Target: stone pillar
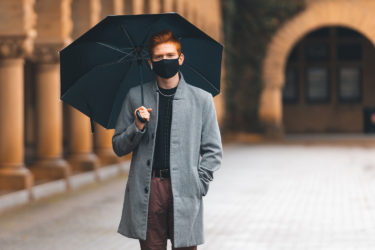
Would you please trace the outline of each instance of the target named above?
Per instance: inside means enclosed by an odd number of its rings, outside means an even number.
[[[120,15],[124,14],[124,0],[101,0],[101,14],[102,18],[104,18],[109,15]]]
[[[0,25],[0,190],[7,190],[28,189],[29,199],[32,198],[31,188],[34,180],[32,173],[25,167],[24,162],[24,58],[32,53],[33,47],[33,42],[36,34],[35,30],[36,16],[34,10],[34,0],[13,0],[11,1],[0,1],[0,7],[1,21],[3,25]]]
[[[185,17],[184,14],[184,5],[185,1],[183,0],[175,0],[175,2],[176,12],[180,15]]]
[[[131,14],[143,14],[144,12],[144,1],[146,0],[133,0],[132,4],[133,9],[133,13]]]
[[[113,129],[109,130],[105,128],[99,124],[95,123],[95,134],[94,138],[95,142],[95,152],[98,157],[99,157],[101,165],[103,166],[108,165],[119,163],[121,160],[121,158],[117,157],[114,153],[112,146],[112,139],[114,131]]]
[[[76,39],[96,24],[101,20],[101,14],[102,10],[101,5],[101,0],[73,0],[72,3],[72,7],[71,12],[72,16],[73,26],[72,39]]]
[[[133,14],[133,0],[123,0],[124,2],[124,14]]]
[[[4,43],[4,39],[0,39],[2,53],[9,52],[9,58],[0,58],[0,139],[0,190],[6,190],[29,189],[29,198],[31,198],[31,189],[34,179],[32,174],[24,165],[24,73],[24,59],[20,56],[15,55],[17,51],[22,49],[16,40],[10,39]],[[12,55],[14,52],[14,58]]]
[[[35,6],[35,10],[38,15],[36,29],[37,27],[37,36],[35,40],[35,46],[32,58],[34,63],[35,107],[35,115],[33,120],[35,121],[35,162],[29,167],[37,180],[52,179],[58,179],[65,178],[67,189],[69,189],[69,177],[71,174],[71,169],[67,161],[63,157],[63,127],[62,102],[60,99],[60,71],[58,50],[62,48],[70,42],[70,37],[72,25],[71,20],[71,0],[57,0],[53,1],[45,0],[38,0]]]
[[[66,106],[68,113],[68,124],[67,136],[68,140],[67,159],[71,165],[74,171],[97,170],[99,167],[99,160],[97,156],[93,153],[93,136],[91,132],[91,126],[89,117],[86,116],[76,109],[69,105]]]
[[[112,137],[115,130],[110,130],[106,129],[102,126],[96,123],[95,122],[94,144],[94,148],[95,154],[99,157],[100,161],[100,165],[104,166],[106,165],[115,164],[119,162],[121,158],[117,157],[113,151],[112,144]],[[103,17],[111,14],[121,14],[124,10],[123,2],[118,0],[102,0],[101,3],[102,3],[101,10]]]
[[[173,8],[174,0],[164,0],[162,4],[162,12],[173,12],[174,10]]]
[[[35,119],[36,123],[35,129],[36,137],[36,162],[30,168],[37,180],[46,179],[56,179],[65,178],[69,185],[68,178],[72,172],[69,165],[62,157],[62,107],[62,102],[60,99],[60,72],[58,50],[64,45],[42,44],[37,44],[34,54],[35,60],[35,67],[36,111],[36,115]]]
[[[261,94],[260,101],[259,114],[259,118],[263,125],[266,137],[272,139],[276,139],[276,140],[284,138],[284,130],[282,120],[282,92],[280,86],[268,86],[266,85],[263,89]]]
[[[150,0],[149,7],[148,13],[156,14],[161,12],[161,8],[160,4],[161,6],[160,0]]]
[[[66,158],[74,171],[79,171],[92,170],[96,171],[99,167],[100,162],[98,157],[93,153],[93,135],[91,131],[90,118],[68,104],[64,104],[64,108],[66,108],[67,120],[66,136],[67,142],[67,153]],[[72,9],[73,31],[72,35],[73,39],[77,38],[99,22],[100,21],[101,5],[100,0],[77,0],[72,2]],[[96,175],[98,179],[97,172]]]

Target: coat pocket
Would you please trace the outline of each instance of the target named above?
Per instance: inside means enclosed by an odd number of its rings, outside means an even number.
[[[196,188],[198,192],[198,197],[202,197],[202,190],[201,183],[198,172],[198,169],[195,167],[193,170],[195,182],[196,184]]]

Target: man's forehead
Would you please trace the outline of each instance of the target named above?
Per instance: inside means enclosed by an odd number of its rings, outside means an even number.
[[[167,43],[163,43],[156,46],[155,46],[154,50],[154,54],[159,53],[157,54],[166,53],[178,53],[177,50],[176,45],[174,43],[168,42]]]

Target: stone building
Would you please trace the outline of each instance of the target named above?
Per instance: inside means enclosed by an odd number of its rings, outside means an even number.
[[[305,9],[284,23],[274,35],[267,47],[267,52],[263,63],[262,82],[262,90],[259,109],[259,117],[266,128],[267,134],[271,137],[281,137],[286,133],[366,133],[375,131],[375,77],[373,67],[375,63],[375,23],[372,16],[375,11],[375,1],[365,0],[307,0]]]
[[[19,189],[29,189],[38,182],[64,178],[68,181],[70,175],[76,171],[95,170],[106,165],[116,163],[121,160],[113,152],[111,139],[114,131],[106,129],[95,123],[95,133],[91,134],[90,119],[60,100],[60,92],[59,51],[109,14],[131,14],[176,12],[183,16],[218,41],[222,42],[220,4],[218,0],[209,0],[203,1],[191,0],[80,0],[4,0],[0,2],[0,166],[0,192]],[[221,93],[215,99],[219,121],[223,118]]]

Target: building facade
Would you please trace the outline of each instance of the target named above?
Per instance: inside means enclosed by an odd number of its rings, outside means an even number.
[[[112,148],[112,140],[113,130],[108,130],[95,123],[95,133],[91,134],[90,119],[60,100],[60,92],[59,51],[108,15],[115,14],[131,14],[177,12],[218,41],[222,42],[220,1],[216,0],[199,1],[195,0],[58,0],[5,0],[0,2],[1,23],[0,28],[0,192],[19,189],[29,189],[38,182],[64,178],[69,183],[69,177],[77,171],[96,170],[103,166],[116,163],[122,160],[114,155]],[[214,99],[220,124],[223,114],[221,93]]]
[[[273,138],[282,138],[285,133],[363,133],[374,132],[375,122],[375,89],[373,65],[374,65],[375,25],[372,17],[375,10],[375,2],[366,0],[306,0],[306,8],[283,24],[280,29],[276,32],[267,47],[267,52],[263,63],[262,82],[262,90],[259,108],[259,118],[265,126],[267,135]]]

